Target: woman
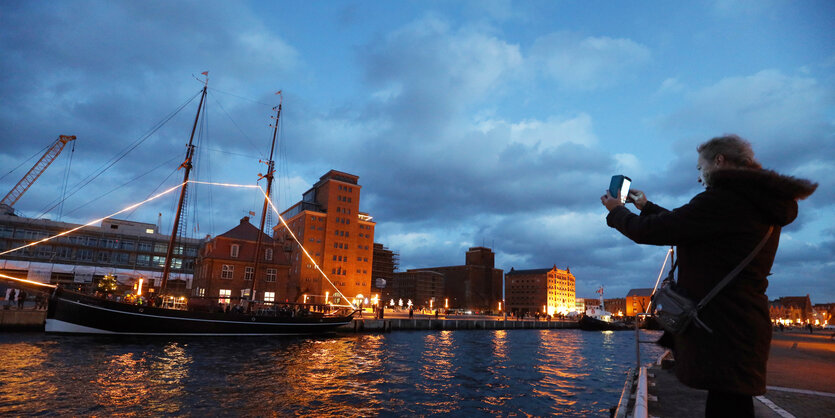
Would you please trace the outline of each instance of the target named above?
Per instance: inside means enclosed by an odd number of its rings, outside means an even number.
[[[707,189],[682,207],[669,211],[647,200],[643,192],[636,190],[630,192],[630,199],[641,212],[639,216],[632,213],[617,199],[607,193],[600,200],[608,210],[607,224],[639,244],[678,245],[678,288],[697,303],[748,255],[763,238],[772,224],[774,231],[762,249],[746,267],[699,313],[699,317],[713,332],[692,325],[680,337],[665,333],[659,343],[672,348],[676,362],[675,371],[679,380],[687,386],[708,390],[706,416],[753,416],[753,396],[765,393],[767,361],[771,336],[771,328],[766,291],[770,272],[778,246],[781,228],[797,218],[797,200],[806,198],[814,192],[818,184],[763,169],[756,160],[750,144],[735,134],[711,139],[697,148],[699,180]]]

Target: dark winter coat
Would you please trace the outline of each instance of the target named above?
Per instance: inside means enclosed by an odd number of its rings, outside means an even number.
[[[677,245],[679,288],[697,303],[762,240],[770,225],[776,226],[769,240],[749,265],[700,312],[699,317],[713,330],[713,334],[693,325],[681,336],[675,338],[666,333],[662,340],[671,341],[676,363],[676,374],[680,381],[691,387],[749,395],[761,395],[766,391],[766,367],[771,337],[771,328],[766,291],[770,272],[778,246],[781,228],[797,218],[797,200],[809,196],[817,186],[809,181],[781,175],[769,170],[727,169],[712,172],[711,186],[680,208],[669,211],[648,201],[639,217],[622,206],[614,208],[607,217],[607,224],[639,244]]]

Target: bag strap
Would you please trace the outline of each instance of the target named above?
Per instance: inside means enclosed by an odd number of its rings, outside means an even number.
[[[701,310],[709,301],[734,279],[739,272],[748,265],[764,246],[772,234],[774,227],[770,225],[768,230],[764,237],[746,258],[742,260],[738,266],[724,277],[722,281],[715,286],[699,303],[696,308],[697,311]]]

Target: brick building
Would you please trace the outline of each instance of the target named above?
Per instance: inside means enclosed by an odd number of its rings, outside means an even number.
[[[805,297],[781,297],[774,301],[770,302],[769,311],[772,322],[777,323],[796,324],[805,324],[813,321],[813,309],[808,293]]]
[[[466,254],[465,265],[414,269],[407,271],[433,271],[444,275],[444,298],[449,300],[449,309],[471,309],[479,311],[498,311],[498,304],[502,299],[502,280],[503,270],[495,268],[495,255],[491,249],[483,247],[470,247]]]
[[[555,265],[550,269],[516,270],[512,268],[506,275],[507,297],[507,310],[520,314],[537,312],[550,315],[565,314],[576,309],[576,281],[569,269],[564,270],[558,269]]]
[[[359,211],[361,186],[357,182],[359,176],[332,170],[327,173],[310,189],[303,194],[302,200],[289,208],[282,215],[289,226],[289,232],[282,223],[274,228],[274,238],[278,241],[287,243],[290,250],[290,262],[288,298],[298,300],[307,295],[307,302],[318,303],[332,302],[345,303],[333,298],[336,293],[335,285],[347,298],[370,298],[372,277],[373,244],[375,223],[368,214]],[[290,232],[298,238],[309,255],[328,277],[331,283],[326,280],[292,238]]]
[[[410,299],[415,307],[422,308],[444,308],[445,304],[445,278],[444,274],[433,271],[417,271],[412,270],[405,272],[398,272],[394,273],[394,279],[384,293],[382,303],[388,304],[393,299],[397,304],[402,298],[404,305]]]
[[[626,297],[626,308],[624,312],[626,316],[632,317],[636,316],[636,313],[645,313],[649,306],[653,289],[651,288],[639,288],[637,289],[630,289]],[[615,313],[615,311],[609,311]]]
[[[240,298],[249,299],[252,285],[255,279],[255,299],[267,302],[288,301],[288,283],[290,267],[284,247],[261,231],[262,240],[256,267],[256,248],[259,230],[249,222],[249,217],[244,217],[236,227],[206,242],[201,248],[196,261],[194,285],[194,296],[218,298],[221,303],[231,303],[236,306]]]

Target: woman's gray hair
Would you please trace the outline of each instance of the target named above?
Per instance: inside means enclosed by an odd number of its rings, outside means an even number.
[[[708,161],[712,161],[718,155],[723,155],[726,161],[740,168],[758,169],[762,168],[761,164],[754,158],[754,152],[750,143],[737,135],[732,134],[722,136],[713,138],[697,147],[697,151],[702,158]]]

